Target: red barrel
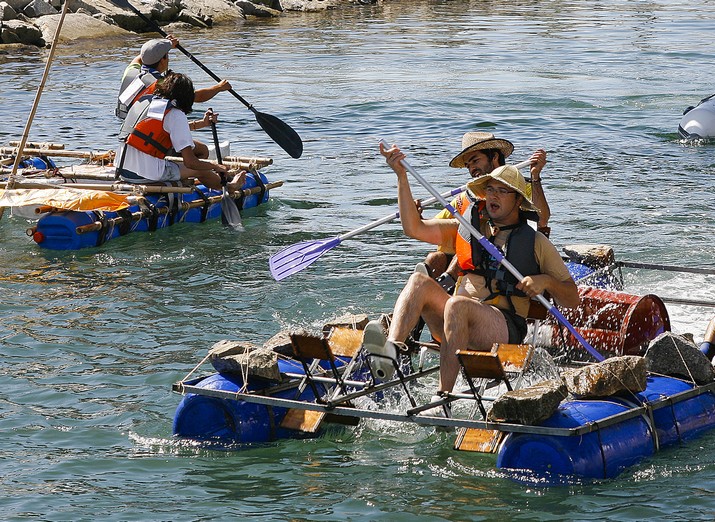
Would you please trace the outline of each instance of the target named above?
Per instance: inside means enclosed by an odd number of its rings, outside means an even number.
[[[609,352],[618,355],[642,355],[650,341],[662,333],[671,329],[668,313],[661,299],[652,294],[641,296],[589,287],[579,287],[579,294],[581,298],[581,305],[574,309],[564,308],[560,310],[564,316],[586,340],[600,353]],[[552,345],[561,348],[574,349],[582,346],[567,329],[560,326],[555,318],[550,314],[546,320],[552,330]]]

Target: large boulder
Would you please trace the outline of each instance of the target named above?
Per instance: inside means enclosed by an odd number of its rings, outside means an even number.
[[[72,13],[66,15],[59,36],[59,41],[69,41],[86,38],[93,39],[107,37],[126,36],[128,32],[117,26],[109,24],[103,21],[83,13]],[[43,38],[48,42],[52,41],[61,15],[51,15],[49,16],[44,16],[36,20],[36,24],[42,32]]]
[[[607,359],[598,363],[591,364],[581,368],[565,371],[562,377],[570,393],[578,398],[585,398],[606,397],[622,392],[640,392],[646,388],[646,363],[643,357],[635,356],[622,356]]]
[[[186,17],[192,17],[196,19],[204,21],[207,26],[231,23],[245,18],[244,14],[242,9],[229,0],[192,0],[188,1],[184,1],[184,7],[179,16],[179,21],[190,21],[182,19]]]
[[[7,4],[13,8],[16,12],[22,12],[25,7],[30,3],[30,0],[4,0]]]
[[[649,371],[660,374],[691,380],[698,384],[706,384],[715,380],[715,370],[708,359],[691,340],[671,332],[664,332],[650,343],[645,355]]]

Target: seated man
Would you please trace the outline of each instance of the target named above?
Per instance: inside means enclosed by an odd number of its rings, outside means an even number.
[[[157,87],[153,95],[146,95],[132,106],[121,128],[119,138],[123,143],[116,157],[117,174],[123,181],[134,183],[169,182],[196,178],[209,189],[222,190],[222,179],[227,171],[227,166],[198,158],[195,153],[191,130],[208,126],[217,119],[217,114],[207,111],[203,119],[189,122],[187,116],[192,110],[194,99],[194,89],[191,80],[183,74],[169,73]],[[245,180],[245,171],[241,171],[227,186],[229,194],[241,188]],[[165,159],[168,152],[173,149],[182,156],[183,162],[179,164]]]
[[[495,138],[493,134],[485,132],[468,132],[462,136],[462,151],[450,161],[449,166],[455,168],[467,168],[472,178],[478,178],[505,164],[506,158],[510,156],[514,148],[513,144],[507,140]],[[530,159],[530,179],[527,186],[526,194],[535,204],[540,211],[535,217],[538,229],[548,237],[550,231],[548,224],[550,209],[541,184],[541,172],[546,163],[546,153],[542,148],[533,153]],[[458,272],[456,260],[452,257],[454,253],[440,250],[428,254],[423,263],[418,263],[416,270],[422,271],[439,280],[444,288],[451,293]],[[451,205],[461,213],[474,199],[473,195],[466,191],[453,198]],[[438,219],[448,219],[452,216],[445,208],[434,217]]]
[[[396,146],[386,149],[381,145],[380,150],[397,175],[400,218],[405,233],[410,237],[456,251],[461,273],[453,297],[446,293],[435,280],[422,273],[413,273],[397,299],[385,346],[380,346],[380,328],[378,323],[367,324],[364,341],[367,350],[379,353],[395,353],[421,316],[425,320],[433,337],[441,342],[439,392],[451,392],[459,372],[456,349],[489,351],[495,343],[521,343],[526,333],[526,319],[530,298],[547,291],[561,306],[576,307],[580,302],[577,288],[557,250],[546,237],[529,226],[524,220],[524,211],[535,211],[535,206],[526,195],[526,182],[517,169],[511,166],[503,166],[469,183],[469,188],[480,198],[485,200],[486,217],[481,217],[472,203],[463,214],[487,238],[506,253],[506,257],[525,277],[520,283],[480,245],[456,219],[422,219],[414,203],[405,167],[400,162],[405,156]]]

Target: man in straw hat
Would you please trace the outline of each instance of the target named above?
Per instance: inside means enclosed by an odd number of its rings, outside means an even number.
[[[472,178],[478,178],[505,164],[507,158],[512,154],[514,147],[510,141],[498,138],[487,132],[466,132],[462,138],[462,150],[450,161],[449,166],[455,168],[467,168]],[[527,185],[527,196],[534,201],[540,212],[535,218],[538,229],[548,237],[550,231],[548,224],[550,209],[541,184],[541,172],[547,161],[546,152],[542,149],[537,149],[530,158],[530,178]],[[451,291],[457,276],[457,266],[452,253],[441,250],[429,253],[423,263],[418,263],[416,269],[438,279],[446,290]],[[468,192],[464,192],[453,199],[452,206],[461,211],[468,206],[473,197]],[[448,210],[444,209],[434,217],[441,219],[448,219],[452,217]]]
[[[561,306],[576,307],[580,302],[577,287],[557,250],[546,237],[526,223],[524,213],[537,210],[527,193],[527,183],[519,171],[511,165],[502,166],[470,182],[468,187],[477,197],[485,200],[486,219],[473,213],[477,207],[473,202],[463,213],[491,242],[504,251],[507,259],[525,276],[520,283],[480,245],[456,219],[422,219],[413,199],[406,170],[400,162],[405,156],[396,145],[386,150],[381,144],[380,149],[397,176],[400,218],[404,232],[410,237],[456,251],[461,271],[453,297],[446,293],[435,280],[422,273],[413,273],[397,299],[386,340],[378,322],[370,322],[365,329],[364,346],[372,353],[396,353],[420,318],[424,318],[434,338],[441,342],[439,392],[452,391],[460,367],[455,352],[459,349],[489,351],[494,343],[521,343],[526,333],[526,320],[530,298],[547,291]]]

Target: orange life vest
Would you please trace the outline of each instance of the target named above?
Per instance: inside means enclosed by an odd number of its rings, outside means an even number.
[[[120,131],[119,139],[125,141],[129,145],[151,156],[163,159],[172,148],[171,137],[163,128],[164,117],[175,106],[168,102],[161,120],[146,116],[153,100],[162,100],[151,95],[145,95],[131,108]]]

